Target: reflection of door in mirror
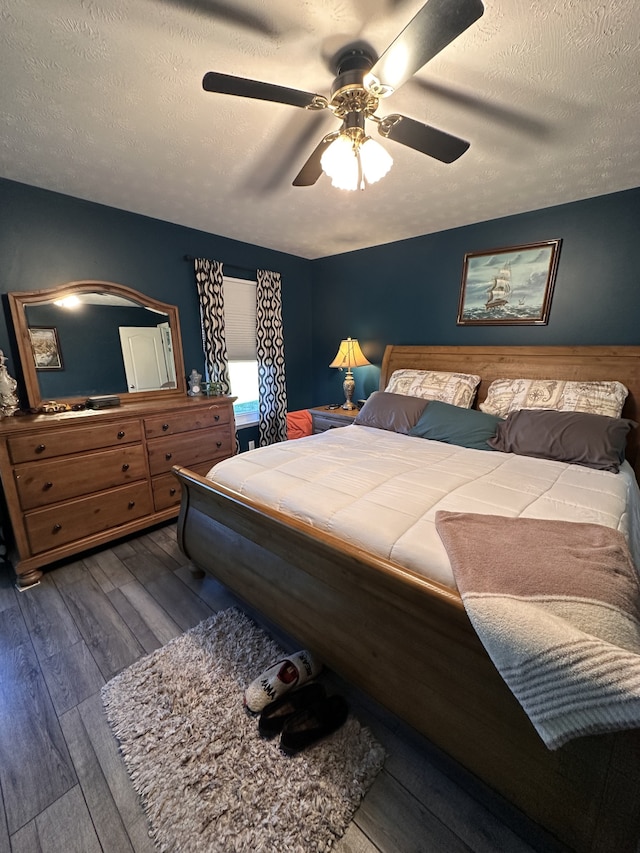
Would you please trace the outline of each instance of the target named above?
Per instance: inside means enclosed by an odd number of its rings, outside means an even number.
[[[155,327],[127,327],[121,326],[119,330],[128,391],[133,392],[176,388],[176,380],[170,329],[167,322]]]

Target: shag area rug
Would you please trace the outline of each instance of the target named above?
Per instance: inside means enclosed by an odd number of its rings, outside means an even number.
[[[150,655],[134,663],[102,688],[103,703],[135,788],[140,795],[159,850],[186,853],[250,853],[312,853],[329,850],[344,833],[359,804],[384,763],[384,750],[351,713],[343,728],[292,758],[279,751],[278,739],[264,740],[258,733],[257,719],[246,712],[242,705],[243,690],[260,672],[287,655],[270,637],[240,610],[232,608],[218,613]]]

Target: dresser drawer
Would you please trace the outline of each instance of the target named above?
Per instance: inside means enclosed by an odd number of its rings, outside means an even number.
[[[215,459],[232,454],[231,426],[227,425],[215,429],[203,430],[155,439],[147,441],[150,474],[153,476],[170,471],[174,464],[190,467],[200,464],[210,459]]]
[[[116,445],[141,441],[142,434],[140,421],[136,419],[127,421],[120,425],[113,423],[90,427],[76,428],[64,430],[48,430],[30,435],[10,437],[7,441],[9,452],[13,463],[29,462],[54,457],[73,454],[90,450],[105,448]]]
[[[181,487],[179,482],[175,476],[171,473],[166,473],[153,478],[152,483],[154,506],[157,512],[180,503],[181,497]],[[191,469],[204,477],[215,463],[216,460],[208,460],[207,462],[191,466]]]
[[[231,406],[212,403],[210,407],[199,409],[195,411],[173,412],[167,415],[157,416],[145,418],[144,423],[145,433],[148,438],[152,438],[206,428],[214,427],[218,425],[229,424],[231,419]]]
[[[14,477],[22,508],[26,510],[59,502],[139,480],[144,480],[147,476],[146,459],[142,445],[126,445],[114,449],[56,460],[21,464],[14,469]]]
[[[87,497],[63,503],[44,509],[35,510],[25,514],[25,525],[32,553],[37,554],[118,526],[149,514],[153,511],[149,484],[145,481]]]

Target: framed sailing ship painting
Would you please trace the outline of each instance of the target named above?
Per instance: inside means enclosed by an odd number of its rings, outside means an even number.
[[[457,325],[547,325],[562,240],[556,239],[524,245],[465,254],[458,312]]]

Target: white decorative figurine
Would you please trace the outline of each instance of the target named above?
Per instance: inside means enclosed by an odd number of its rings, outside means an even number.
[[[6,358],[2,350],[0,350],[0,415],[6,417],[11,416],[16,412],[19,407],[19,401],[15,392],[18,383],[8,374],[6,366]]]
[[[202,395],[202,387],[201,382],[202,376],[194,369],[193,369],[188,379],[189,387],[188,396],[198,396]]]

